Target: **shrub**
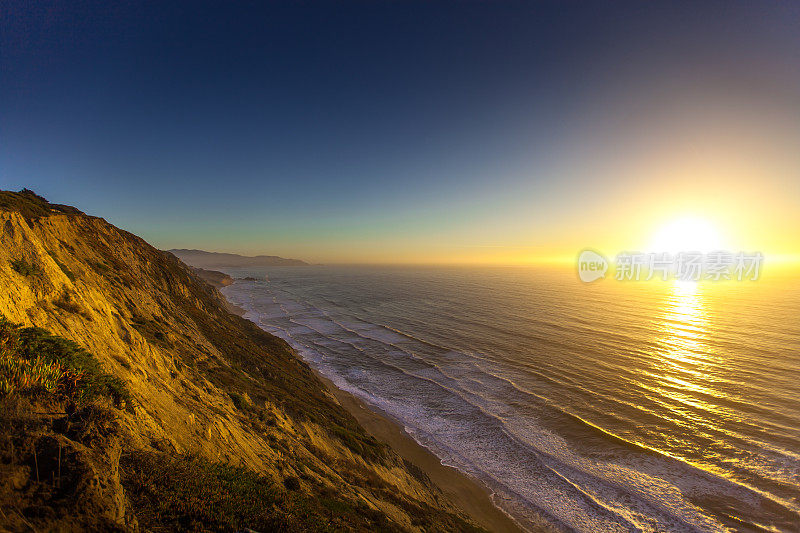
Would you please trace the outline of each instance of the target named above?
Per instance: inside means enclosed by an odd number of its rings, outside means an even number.
[[[63,214],[81,214],[79,210],[73,207],[49,203],[46,199],[27,189],[24,189],[18,192],[0,191],[0,210],[18,211],[22,216],[29,220],[46,216],[56,213]]]
[[[330,423],[329,428],[334,435],[348,448],[355,453],[360,455],[370,460],[374,460],[382,456],[385,451],[385,446],[367,434],[352,430],[335,423]]]
[[[302,487],[298,478],[293,476],[289,476],[283,480],[284,486],[289,490],[296,491]]]
[[[58,363],[45,361],[41,356],[33,359],[20,359],[5,353],[0,356],[0,395],[4,396],[16,392],[24,393],[45,392],[51,393],[66,392],[74,388],[81,376],[64,368]]]
[[[80,314],[85,314],[83,309],[77,302],[73,300],[71,295],[67,292],[64,292],[58,299],[53,302],[56,306],[62,309],[71,313]]]
[[[158,320],[154,319],[150,319],[142,316],[134,315],[131,321],[131,325],[150,342],[154,342],[166,346],[171,346],[172,343],[169,337],[163,330]]]
[[[39,272],[39,268],[34,264],[29,263],[22,259],[11,261],[11,266],[13,270],[21,275],[26,276],[30,276],[35,274]]]
[[[237,392],[230,392],[229,395],[234,405],[237,409],[241,411],[245,411],[249,408],[251,403],[249,398],[245,393],[244,395]]]
[[[159,526],[174,530],[194,530],[197,525],[206,530],[235,530],[256,525],[276,525],[270,520],[274,504],[280,501],[282,492],[275,484],[251,471],[190,456],[170,456],[158,453],[136,452],[122,457],[122,481],[140,520],[145,526]]]
[[[55,253],[51,251],[47,252],[53,260],[60,269],[67,277],[71,281],[73,282],[77,279],[74,273],[56,257]]]
[[[108,273],[111,269],[109,266],[102,262],[98,261],[88,261],[88,263],[98,274],[103,275]]]
[[[248,469],[227,464],[211,462],[198,457],[140,451],[123,455],[120,464],[121,480],[140,524],[144,529],[178,531],[237,531],[244,530],[296,532],[305,531],[401,531],[386,520],[382,513],[368,508],[362,503],[349,501],[335,489],[311,486],[322,494],[311,496],[303,492],[296,477],[289,477],[281,484]]]
[[[41,328],[21,328],[0,316],[0,395],[19,394],[48,393],[84,403],[99,397],[109,397],[118,405],[130,399],[128,391],[121,380],[104,372],[99,362],[87,351],[72,341],[53,335]]]

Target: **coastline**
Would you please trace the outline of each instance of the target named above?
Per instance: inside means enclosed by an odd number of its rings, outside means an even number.
[[[491,532],[521,533],[525,531],[520,525],[493,503],[490,490],[480,483],[455,468],[443,465],[437,456],[414,440],[403,427],[385,413],[374,407],[369,405],[350,393],[337,387],[331,380],[312,368],[315,374],[342,407],[346,409],[370,435],[391,447],[396,453],[422,470],[432,482],[461,511],[475,522]],[[243,317],[247,310],[234,305],[225,298],[230,312]]]
[[[364,402],[350,393],[339,388],[328,378],[314,370],[315,374],[326,386],[342,407],[352,414],[363,428],[376,439],[390,446],[396,453],[422,470],[442,493],[466,515],[478,524],[492,532],[515,532],[520,533],[524,531],[510,516],[493,504],[489,489],[455,468],[443,465],[437,456],[414,440],[403,427],[386,414]]]

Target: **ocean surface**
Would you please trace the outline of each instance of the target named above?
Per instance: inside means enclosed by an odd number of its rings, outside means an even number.
[[[256,276],[260,281],[241,280],[222,290],[230,300],[248,311],[246,317],[286,340],[313,366],[344,388],[397,419],[416,440],[448,463],[488,485],[497,505],[527,526],[545,521],[556,529],[572,531],[800,531],[800,278],[792,277],[728,283],[624,282],[606,280],[584,285],[571,270],[523,268],[308,267],[225,270],[235,277]]]

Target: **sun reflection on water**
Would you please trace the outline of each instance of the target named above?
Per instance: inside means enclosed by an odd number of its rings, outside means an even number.
[[[700,296],[700,283],[689,281],[675,281],[670,287],[665,302],[664,311],[659,328],[663,333],[660,343],[667,349],[662,355],[675,364],[691,365],[704,362],[699,356],[704,350],[705,346],[703,342],[707,334],[708,320],[707,314]]]
[[[658,328],[661,333],[658,343],[660,347],[660,374],[657,378],[661,384],[657,391],[672,401],[675,409],[682,411],[687,407],[705,412],[706,416],[723,414],[718,406],[708,402],[710,399],[720,396],[720,391],[713,387],[718,360],[707,341],[712,326],[709,317],[709,312],[702,298],[704,288],[700,282],[675,281],[669,288],[664,301],[663,313],[659,320]],[[689,417],[697,418],[697,411]]]

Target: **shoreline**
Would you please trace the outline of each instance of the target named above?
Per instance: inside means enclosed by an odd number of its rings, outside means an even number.
[[[419,468],[429,477],[431,481],[459,510],[478,524],[492,532],[514,532],[521,533],[525,531],[519,524],[492,502],[492,494],[489,489],[479,482],[455,468],[442,464],[441,459],[411,437],[400,424],[376,407],[372,406],[350,393],[337,387],[330,379],[319,373],[316,369],[312,369],[341,406],[347,410],[370,435],[389,446],[399,455]]]
[[[340,405],[352,415],[367,433],[392,448],[396,453],[422,470],[436,487],[463,513],[479,525],[492,532],[524,533],[525,529],[492,502],[492,492],[481,483],[453,467],[442,464],[441,459],[413,439],[404,428],[387,414],[361,400],[352,394],[338,387],[328,378],[312,367],[314,373]],[[225,299],[231,313],[243,317],[246,311]]]

